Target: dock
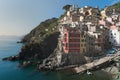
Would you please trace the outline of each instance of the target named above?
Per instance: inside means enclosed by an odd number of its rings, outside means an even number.
[[[76,72],[74,73],[80,73],[93,68],[99,66],[108,61],[110,61],[119,56],[120,55],[120,51],[116,52],[117,53],[110,55],[112,56],[106,56],[97,60],[92,61],[94,62],[89,63],[76,67],[75,67],[72,69]]]

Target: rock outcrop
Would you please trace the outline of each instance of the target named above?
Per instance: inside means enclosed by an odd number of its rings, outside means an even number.
[[[36,60],[34,61],[39,60],[41,60],[47,58],[52,52],[53,54],[53,52],[57,45],[58,41],[59,32],[54,32],[56,33],[51,34],[47,37],[46,37],[42,43],[30,43],[23,46],[20,53],[19,54],[19,58],[22,60]]]
[[[17,54],[16,56],[12,56],[5,58],[1,59],[3,60],[5,60],[14,61],[19,60],[19,56]]]

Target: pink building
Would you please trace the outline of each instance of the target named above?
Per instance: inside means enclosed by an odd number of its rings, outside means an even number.
[[[64,27],[64,39],[62,41],[63,45],[64,43],[63,47],[63,51],[66,53],[79,53],[80,51],[80,32],[74,28],[66,27]]]

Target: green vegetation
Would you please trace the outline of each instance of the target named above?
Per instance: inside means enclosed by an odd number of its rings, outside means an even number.
[[[57,45],[58,41],[59,34],[57,26],[58,26],[58,19],[56,18],[51,18],[53,19],[49,19],[42,22],[28,34],[22,39],[22,42],[26,42],[25,43],[22,48],[20,53],[19,54],[20,59],[22,60],[33,61],[31,62],[38,60],[38,61],[48,57],[52,52],[53,54],[53,52]]]
[[[115,10],[120,11],[120,2],[117,3],[113,5],[108,7],[108,9],[117,9]]]
[[[68,11],[71,6],[71,5],[68,4],[64,6],[63,7],[64,10]]]
[[[57,23],[58,19],[56,18],[51,18],[53,19],[49,19],[40,23],[40,24],[27,35],[22,39],[22,42],[34,43],[35,42],[40,43],[42,41],[48,36],[53,33],[58,31],[57,24],[58,26],[58,21]]]
[[[65,10],[64,14],[61,15],[59,19],[59,20],[63,18],[67,13],[67,12],[70,8],[72,5],[66,4],[68,5],[63,6],[63,8],[61,9]]]

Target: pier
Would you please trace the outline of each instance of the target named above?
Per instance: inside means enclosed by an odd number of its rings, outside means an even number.
[[[93,68],[99,66],[108,61],[112,61],[112,60],[120,55],[120,51],[116,52],[117,53],[110,55],[112,56],[106,56],[97,60],[94,60],[93,62],[82,65],[74,68],[72,69],[76,72],[74,73],[80,73]]]
[[[80,73],[91,69],[104,64],[104,63],[109,62],[113,60],[119,56],[120,55],[120,51],[118,51],[114,54],[109,55],[111,56],[107,56],[107,55],[99,59],[92,61],[94,62],[87,63],[83,65],[77,66],[79,65],[73,65],[61,67],[60,67],[55,70],[60,70],[71,69],[76,73]]]

